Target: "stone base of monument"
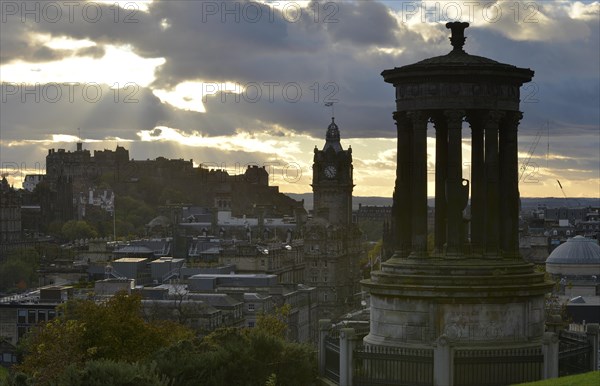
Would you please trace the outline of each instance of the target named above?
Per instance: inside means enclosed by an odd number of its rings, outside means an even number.
[[[370,332],[364,339],[365,346],[372,346],[432,350],[435,384],[445,385],[460,384],[510,384],[543,378],[544,301],[553,284],[545,280],[543,273],[535,271],[533,265],[517,259],[494,259],[478,258],[448,259],[431,257],[416,259],[393,258],[382,264],[381,271],[372,272],[371,279],[362,281],[362,285],[371,295]]]

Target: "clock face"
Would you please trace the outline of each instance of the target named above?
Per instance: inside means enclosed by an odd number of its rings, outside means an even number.
[[[326,177],[329,178],[334,178],[336,175],[336,170],[335,166],[327,166],[324,171]]]

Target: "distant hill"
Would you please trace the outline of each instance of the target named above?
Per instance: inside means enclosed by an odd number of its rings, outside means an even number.
[[[352,203],[353,201],[353,209],[356,210],[358,209],[358,204],[360,203],[363,205],[392,206],[392,197],[367,197],[353,196]],[[305,209],[309,210],[313,210],[313,193],[304,193],[302,194],[284,193],[288,196],[296,200],[304,200],[304,205]]]
[[[578,207],[586,207],[591,206],[596,207],[600,207],[600,198],[559,198],[555,197],[537,198],[527,197],[521,199],[521,205],[523,210],[531,210],[537,208],[539,204],[550,208],[567,207],[571,208]],[[359,203],[363,205],[392,206],[392,197],[357,196],[353,196],[353,209],[357,211]],[[313,193],[296,194],[290,193],[284,193],[288,196],[296,200],[304,200],[304,207],[308,210],[312,210],[313,206]],[[429,197],[428,202],[430,206],[434,206],[434,199]]]

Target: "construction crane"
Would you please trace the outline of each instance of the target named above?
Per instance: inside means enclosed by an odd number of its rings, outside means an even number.
[[[568,198],[566,194],[560,181],[558,179],[556,180],[564,196],[566,202],[568,203]],[[577,203],[578,206],[581,206],[581,203],[575,197],[574,199]]]
[[[538,131],[533,141],[529,147],[528,151],[528,155],[527,157],[523,162],[520,168],[521,172],[519,176],[519,182],[521,181],[531,161],[533,155],[540,141],[542,135],[542,131]]]

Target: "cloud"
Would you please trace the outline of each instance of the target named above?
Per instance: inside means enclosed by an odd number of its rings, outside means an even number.
[[[2,152],[20,141],[47,141],[55,134],[75,135],[79,126],[83,137],[95,140],[114,138],[130,141],[131,154],[145,158],[155,156],[220,159],[266,159],[293,155],[294,160],[310,166],[313,145],[320,144],[330,119],[330,110],[322,105],[327,101],[335,101],[335,113],[344,141],[353,144],[358,166],[373,177],[360,183],[390,192],[394,177],[393,145],[372,138],[395,138],[393,87],[381,80],[381,70],[407,65],[431,56],[445,55],[450,49],[445,21],[434,7],[439,3],[441,13],[449,2],[424,2],[425,10],[435,10],[423,20],[422,9],[408,20],[405,5],[419,2],[281,2],[276,6],[253,2],[156,1],[117,9],[112,2],[93,2],[103,16],[96,22],[86,21],[79,7],[72,23],[65,17],[53,24],[46,20],[22,22],[20,14],[6,16],[6,22],[0,23],[0,75],[3,82],[0,127]],[[536,70],[533,85],[522,89],[522,110],[526,113],[519,130],[526,140],[551,121],[551,137],[557,139],[552,151],[561,158],[552,159],[549,166],[565,176],[577,169],[592,173],[598,170],[597,138],[600,127],[598,73],[600,36],[598,2],[522,2],[485,2],[475,10],[467,36],[466,52]],[[73,100],[49,101],[52,82],[98,83],[103,96],[90,102],[79,93]],[[38,98],[12,93],[8,86],[39,82]],[[10,156],[26,156],[36,142],[23,142],[10,148]],[[499,6],[503,16],[493,22],[484,17],[483,6]],[[202,86],[236,85],[244,92],[232,92],[225,86],[207,95]],[[289,142],[298,141],[300,154],[292,154]],[[213,143],[209,146],[186,146],[187,142]],[[361,142],[372,145],[359,155]],[[155,140],[142,141],[141,132]],[[376,166],[383,177],[378,185]],[[137,102],[124,103],[128,95]],[[457,3],[464,12],[466,3]]]

